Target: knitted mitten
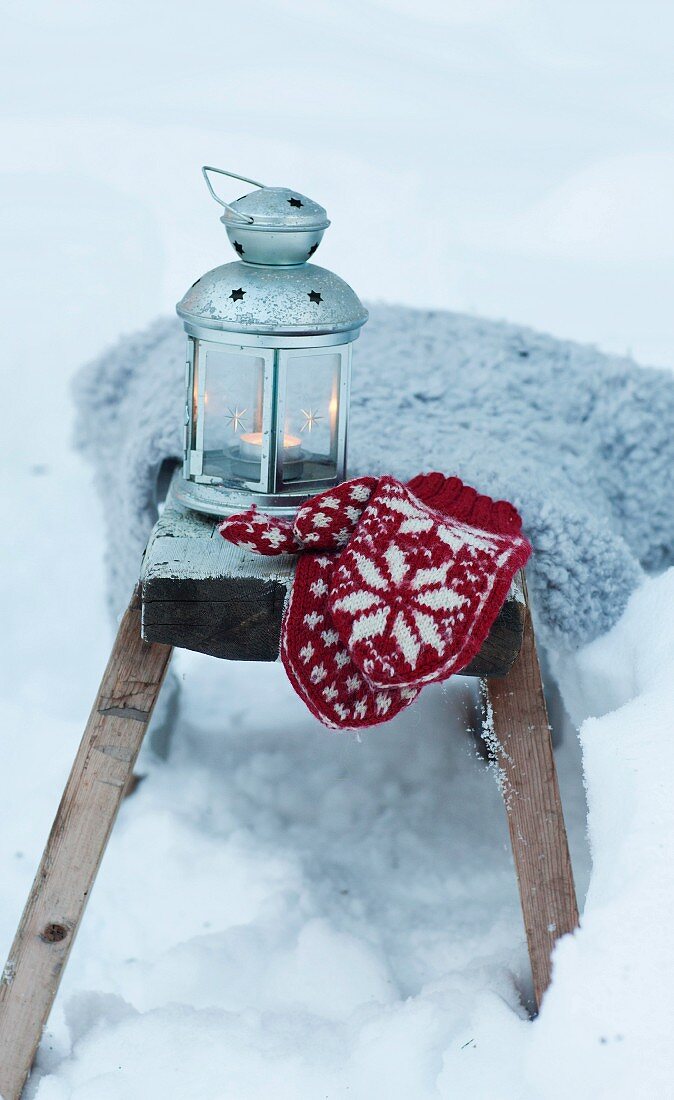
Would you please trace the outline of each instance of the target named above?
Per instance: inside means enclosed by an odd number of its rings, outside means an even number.
[[[334,550],[343,548],[350,537],[377,482],[375,477],[361,477],[346,482],[315,497],[299,508],[293,521],[272,517],[260,512],[253,506],[244,512],[233,515],[223,520],[218,529],[220,534],[227,540],[246,549],[268,556],[299,552],[303,549],[312,550]]]
[[[228,541],[245,549],[268,556],[277,556],[283,554],[298,553],[302,548],[294,536],[292,524],[289,520],[274,518],[260,512],[253,506],[245,512],[230,516],[223,520],[218,528],[219,533]]]
[[[410,688],[384,690],[372,688],[364,679],[332,626],[327,602],[330,580],[338,556],[310,553],[299,556],[289,602],[285,611],[281,639],[281,659],[292,685],[315,717],[328,727],[355,730],[387,721],[417,698],[418,690]],[[342,547],[353,531],[376,482],[376,478],[360,478],[345,483],[314,498],[298,511],[294,523],[257,512],[256,507],[224,519],[217,530],[226,540],[244,548],[268,556],[298,552],[304,549],[333,549]]]
[[[381,689],[370,686],[354,663],[332,624],[328,607],[328,596],[332,576],[340,554],[310,554],[299,555],[295,577],[284,618],[281,639],[281,659],[293,687],[315,717],[330,728],[356,730],[385,722],[413,702],[419,692],[418,688]]]
[[[530,544],[519,532],[521,522],[515,509],[506,502],[494,502],[463,485],[459,479],[443,479],[441,474],[415,479],[415,487],[434,502],[438,510],[425,505],[409,488],[389,476],[380,479],[345,550],[340,555],[331,579],[329,605],[335,627],[353,660],[373,687],[401,687],[441,680],[465,667],[479,651],[507,594],[515,572],[524,566],[531,552]]]
[[[363,510],[378,481],[373,477],[360,477],[345,482],[336,487],[318,495],[299,508],[294,520],[293,527],[294,533],[299,542],[309,550],[334,550],[343,548],[347,543],[361,516]]]
[[[443,670],[429,675],[433,654],[417,658],[418,670],[406,684],[373,684],[371,674],[366,678],[362,670],[372,655],[362,654],[365,638],[354,619],[372,620],[372,615],[358,616],[349,605],[338,608],[339,632],[334,628],[332,590],[338,577],[345,584],[344,553],[300,554],[282,629],[281,658],[292,685],[311,711],[325,726],[354,730],[387,721],[417,698],[420,684],[465,667],[479,649],[505,596],[514,572],[523,565],[531,549],[520,533],[521,519],[512,505],[480,495],[458,479],[434,473],[418,476],[410,483],[414,496],[394,479],[357,478],[319,495],[300,508],[293,524],[257,513],[255,509],[223,521],[219,529],[224,538],[265,555],[296,553],[303,549],[340,550],[356,531],[366,536],[369,552],[377,541],[372,529],[382,508],[400,519],[399,530],[382,533],[381,550],[392,535],[409,550],[410,537],[421,557],[421,569],[417,561],[416,581],[426,579],[426,589],[413,582],[407,595],[397,592],[402,609],[378,638],[375,628],[369,635],[379,660],[392,647],[399,649],[399,636],[411,647],[403,628],[406,617],[437,641],[448,617],[456,620],[449,644],[451,648]],[[440,543],[454,551],[455,566],[463,559],[455,544],[458,538],[469,566],[463,581],[475,582],[488,546],[498,555],[498,535],[511,536],[512,546],[504,545],[497,565],[503,568],[481,604],[482,622],[461,624],[471,609],[443,608],[442,579],[453,579],[448,565],[428,565],[433,553],[433,530],[440,524]],[[381,598],[376,623],[390,617],[379,585],[373,594]],[[373,513],[366,507],[376,489]],[[367,529],[358,525],[366,510]],[[405,503],[391,503],[405,493]],[[387,567],[394,559],[383,554]],[[355,595],[346,591],[344,600]]]

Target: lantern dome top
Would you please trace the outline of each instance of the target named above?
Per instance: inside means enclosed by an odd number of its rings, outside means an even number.
[[[284,187],[268,187],[242,176],[209,166],[203,166],[202,171],[211,196],[225,209],[220,220],[225,226],[229,239],[242,262],[254,265],[283,266],[295,266],[305,263],[315,252],[330,221],[324,208],[303,194]],[[211,172],[253,184],[257,189],[229,203],[224,201],[215,191],[209,178]]]
[[[317,203],[302,194],[284,187],[262,187],[232,202],[221,218],[223,224],[237,228],[244,224],[249,228],[264,230],[272,229],[285,232],[309,229],[324,230],[330,223],[325,209]]]
[[[285,267],[254,265],[241,260],[215,268],[196,281],[175,308],[185,323],[195,328],[275,336],[310,336],[357,330],[367,321],[368,313],[355,293],[347,283],[329,270],[307,263]]]

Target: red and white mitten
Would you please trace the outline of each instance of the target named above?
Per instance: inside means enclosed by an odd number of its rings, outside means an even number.
[[[418,485],[450,511],[452,499],[460,515],[480,515],[479,527],[425,505],[410,489],[392,477],[380,478],[354,533],[336,565],[331,580],[329,603],[335,628],[354,661],[373,687],[396,688],[441,680],[465,667],[479,651],[505,598],[515,573],[525,565],[532,548],[517,528],[518,514],[507,502],[494,502],[466,487],[457,479],[443,479],[445,483]]]
[[[407,488],[392,478],[357,478],[319,495],[300,508],[293,524],[257,513],[255,508],[224,520],[219,529],[224,538],[248,549],[268,555],[330,549],[333,553],[300,554],[282,629],[281,658],[292,685],[315,716],[330,728],[358,729],[386,722],[415,699],[423,683],[442,679],[466,666],[479,650],[503,602],[515,571],[523,566],[531,552],[516,509],[506,501],[492,501],[457,479],[436,473],[417,476]]]
[[[341,555],[334,554],[304,554],[299,557],[293,585],[284,617],[281,639],[281,659],[293,687],[315,717],[332,729],[356,730],[386,722],[412,703],[419,693],[419,689],[410,687],[381,689],[370,686],[341,641],[331,621],[328,599],[332,575]]]
[[[253,506],[244,512],[233,515],[223,520],[218,529],[223,538],[245,549],[268,556],[299,552],[303,550],[335,550],[343,548],[350,537],[377,482],[375,477],[360,477],[341,484],[314,497],[299,508],[293,521],[272,517],[260,512]]]
[[[339,555],[308,553],[299,555],[293,585],[284,616],[281,638],[281,659],[292,685],[314,716],[330,728],[352,730],[369,727],[389,720],[417,698],[418,689],[373,689],[365,680],[332,626],[328,604],[329,582]],[[376,482],[376,478],[361,478],[315,497],[302,508],[295,521],[295,531],[307,536],[307,549],[318,549],[318,545],[335,550],[351,534]],[[217,529],[225,539],[248,550],[269,556],[284,553],[297,553],[303,549],[289,521],[271,518],[252,509],[228,518]]]
[[[245,512],[225,518],[218,527],[219,533],[228,541],[245,549],[268,556],[277,556],[283,554],[297,554],[303,549],[295,537],[291,521],[272,517],[259,512],[254,505]]]
[[[299,508],[294,519],[293,528],[296,538],[307,550],[338,550],[343,548],[350,538],[377,483],[376,477],[360,477],[345,482],[314,497]]]

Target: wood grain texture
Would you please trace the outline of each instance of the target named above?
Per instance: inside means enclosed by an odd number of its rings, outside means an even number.
[[[144,556],[141,572],[143,611],[142,626],[143,638],[232,660],[277,661],[283,610],[294,578],[295,558],[289,555],[269,559],[233,546],[218,536],[216,519],[188,511],[177,503],[170,489],[165,508],[153,531]],[[461,674],[472,676],[503,676],[511,668],[521,645],[524,616],[524,602],[521,583],[516,580],[479,654]]]
[[[574,883],[532,621],[527,602],[522,647],[518,658],[507,678],[483,680],[482,689],[485,717],[484,736],[490,756],[497,768],[505,803],[531,964],[536,1005],[540,1005],[551,978],[551,953],[557,939],[578,926],[578,912]]]
[[[11,950],[0,981],[0,1095],[6,1100],[19,1100],[76,934],[170,659],[171,647],[142,641],[140,629],[140,598],[137,590],[124,616],[92,710]]]

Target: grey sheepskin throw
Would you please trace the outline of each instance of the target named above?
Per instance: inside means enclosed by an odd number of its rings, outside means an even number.
[[[674,559],[674,375],[510,325],[455,314],[375,305],[354,352],[349,458],[350,475],[389,473],[404,479],[430,469],[458,475],[482,492],[511,500],[518,508],[535,551],[527,571],[535,610],[544,641],[576,647],[608,629],[620,615],[643,570],[663,567]],[[93,462],[108,524],[107,560],[113,608],[121,611],[137,579],[142,553],[156,516],[155,493],[158,472],[166,460],[181,457],[185,338],[178,320],[161,319],[139,334],[126,338],[78,374],[75,389],[77,407],[76,443]]]

